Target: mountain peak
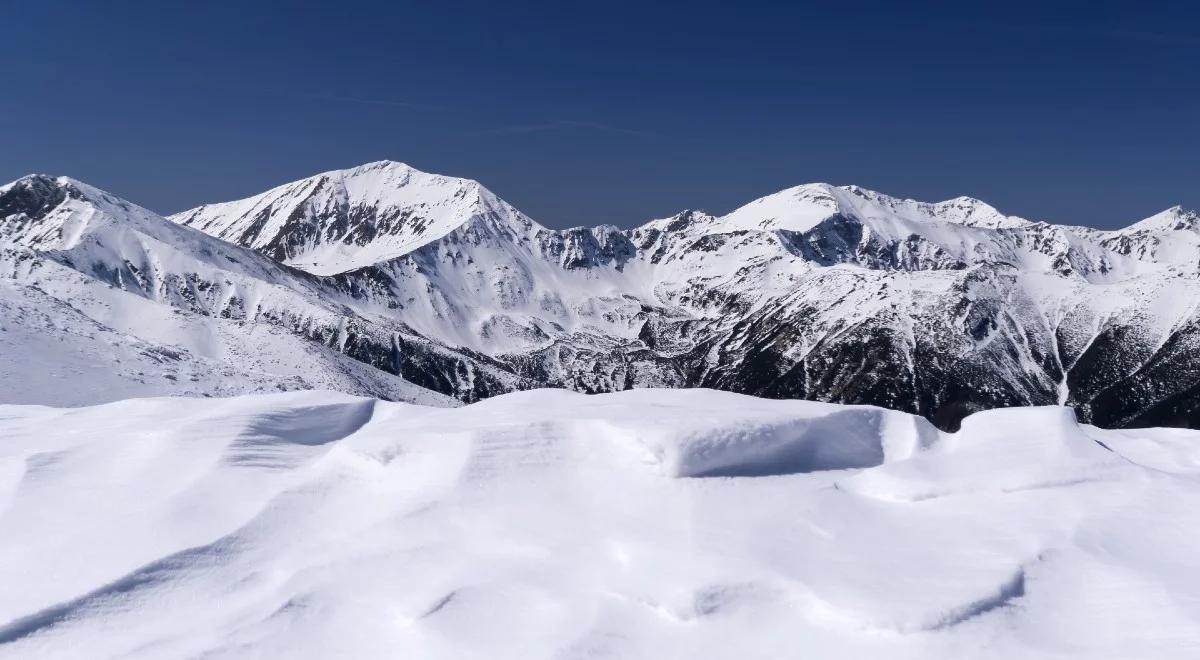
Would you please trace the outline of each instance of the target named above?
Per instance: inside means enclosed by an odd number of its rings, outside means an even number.
[[[158,217],[150,211],[70,177],[41,174],[31,174],[0,187],[0,242],[45,250],[72,248],[87,233],[99,226],[115,222],[142,222],[145,218]]]
[[[232,202],[207,205],[170,216],[173,221],[259,251],[279,261],[316,274],[335,274],[393,259],[440,238],[474,220],[485,217],[527,220],[517,211],[475,181],[420,171],[400,161],[382,160],[347,169],[329,171],[277,187],[255,196]]]
[[[48,219],[68,198],[67,192],[58,179],[42,174],[32,174],[0,187],[0,244],[37,245],[54,245],[61,237],[60,224]]]
[[[112,196],[89,185],[67,176],[57,176],[41,173],[32,173],[0,186],[0,194],[14,194],[19,193],[27,202],[49,195],[53,195],[54,191],[70,192],[74,197],[93,197],[99,199],[105,197],[112,198]],[[14,198],[9,198],[11,203]]]
[[[362,173],[383,170],[402,172],[417,172],[425,175],[425,173],[406,163],[388,159],[373,161],[339,171],[347,174],[356,173]]]
[[[908,224],[946,223],[994,229],[1028,225],[1029,221],[1005,214],[978,199],[965,196],[933,203],[895,197],[854,185],[839,186],[818,182],[795,186],[753,201],[724,216],[723,227],[737,229],[780,229],[803,232],[836,215],[861,221]]]
[[[1195,210],[1186,209],[1180,205],[1176,205],[1144,219],[1120,231],[1125,232],[1150,231],[1192,231],[1200,227],[1200,217]]]

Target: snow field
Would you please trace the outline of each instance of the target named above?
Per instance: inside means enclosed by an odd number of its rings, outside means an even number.
[[[1200,534],[1190,522],[1200,498],[1200,434],[1180,430],[1102,431],[1078,425],[1066,408],[992,410],[969,417],[958,434],[940,433],[919,418],[876,408],[762,399],[705,390],[640,390],[593,396],[542,389],[497,397],[464,408],[442,409],[316,391],[217,399],[138,399],[85,408],[0,405],[0,606],[0,658],[314,657],[525,658],[867,657],[880,658],[1191,658],[1200,652]]]

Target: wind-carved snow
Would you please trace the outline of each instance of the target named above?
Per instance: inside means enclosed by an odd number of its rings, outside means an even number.
[[[1175,429],[1105,431],[1076,424],[1069,410],[1054,407],[989,411],[967,417],[958,433],[940,432],[922,418],[877,408],[761,399],[707,390],[641,390],[594,396],[540,389],[493,398],[464,408],[439,409],[317,391],[216,399],[137,399],[88,408],[0,407],[0,622],[0,658],[89,658],[308,657],[532,658],[551,657],[1192,658],[1200,647],[1200,537],[1188,523],[1200,501],[1200,433]]]

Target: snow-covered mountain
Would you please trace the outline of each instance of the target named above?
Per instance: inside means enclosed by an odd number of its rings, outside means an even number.
[[[177,222],[231,242],[253,248],[274,259],[316,274],[333,274],[396,258],[419,246],[439,238],[478,217],[498,213],[516,219],[521,214],[475,182],[425,173],[398,163],[378,162],[347,170],[327,172],[279,187],[245,200],[203,206],[171,217]]]
[[[32,175],[0,188],[0,344],[6,359],[0,363],[0,401],[74,405],[156,394],[214,395],[286,389],[327,388],[400,400],[450,404],[452,400],[347,356],[344,343],[350,317],[318,279],[280,265],[256,253],[169,222],[155,214],[72,179]]]
[[[378,262],[341,271],[331,277],[363,307],[402,320],[417,332],[450,348],[490,356],[530,381],[596,392],[640,386],[709,386],[767,396],[874,403],[926,415],[950,429],[969,411],[1002,406],[1061,402],[1076,406],[1084,419],[1107,425],[1200,423],[1193,406],[1195,319],[1200,252],[1192,214],[1176,208],[1115,233],[1009,217],[978,200],[963,198],[932,204],[903,200],[851,186],[802,185],[754,201],[722,217],[692,210],[630,230],[602,227],[556,231],[541,227],[472,182],[421,175],[401,163],[384,162],[320,176],[229,207],[282,208],[305,218],[298,235],[272,233],[274,244],[303,244],[307,226],[342,226],[342,210],[326,213],[319,181],[336,181],[364,201],[387,198],[381,181],[437,181],[422,188],[420,217],[438,228],[425,243],[394,256],[392,238],[361,244],[361,237],[382,234],[371,225],[340,244]],[[209,205],[171,218],[198,227],[246,220],[246,212],[225,219]],[[338,268],[327,261],[313,271],[328,274]],[[297,199],[296,190],[312,190],[313,200]],[[380,216],[360,209],[354,217]],[[454,207],[453,220],[439,210]]]
[[[593,393],[639,387],[709,387],[770,397],[873,404],[922,415],[949,430],[972,411],[1016,405],[1064,404],[1075,407],[1082,420],[1105,426],[1156,425],[1200,426],[1200,325],[1200,234],[1196,214],[1175,208],[1116,232],[1056,225],[1007,216],[977,199],[961,198],[933,204],[900,199],[852,186],[809,184],[774,193],[719,217],[692,210],[626,230],[608,226],[553,231],[541,226],[473,181],[426,174],[400,163],[386,161],[314,176],[241,201],[203,206],[165,219],[77,182],[33,176],[0,189],[0,234],[7,243],[5,274],[12,286],[40,287],[85,315],[108,325],[100,306],[78,303],[76,290],[115,287],[165,315],[252,336],[270,332],[329,357],[304,373],[347,391],[401,399],[359,375],[353,388],[338,384],[348,363],[364,363],[371,378],[395,379],[465,402],[546,384]],[[170,345],[194,334],[124,315],[121,331]],[[245,362],[214,351],[202,355],[240,367]]]
[[[324,392],[294,392],[213,400],[139,399],[76,409],[0,404],[0,658],[182,659],[187,658],[757,658],[1192,659],[1200,646],[1200,532],[1190,523],[1200,502],[1200,432],[1179,429],[1103,430],[1077,424],[1069,410],[1054,407],[985,411],[966,418],[957,434],[941,433],[921,418],[877,408],[761,399],[707,390],[623,392],[596,396],[543,390],[510,394],[451,411]]]
[[[89,657],[781,657],[1195,657],[1200,537],[1183,524],[1200,500],[1200,435],[1187,429],[1100,429],[1152,425],[1200,427],[1200,216],[1176,207],[1115,232],[1015,219],[969,197],[931,204],[821,183],[789,188],[721,216],[691,210],[634,228],[545,229],[474,182],[426,174],[386,161],[317,176],[249,199],[164,217],[72,179],[33,175],[0,188],[0,584],[0,658]]]

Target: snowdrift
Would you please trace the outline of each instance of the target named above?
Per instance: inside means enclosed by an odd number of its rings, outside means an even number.
[[[1195,658],[1200,650],[1200,533],[1193,522],[1200,502],[1200,432],[1175,430],[1103,431],[1076,424],[1070,410],[1054,407],[996,410],[969,416],[957,434],[942,433],[920,418],[872,407],[768,400],[705,390],[640,390],[593,396],[542,389],[497,397],[464,408],[442,409],[317,391],[211,399],[135,399],[85,408],[0,405],[0,641],[0,658],[404,657],[415,658],[1134,658]]]

